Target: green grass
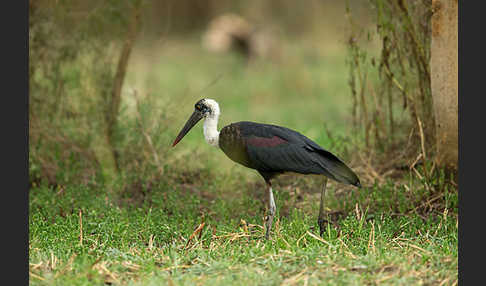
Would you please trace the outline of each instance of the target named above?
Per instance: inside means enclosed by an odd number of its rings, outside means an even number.
[[[301,191],[303,198],[296,198],[295,190],[310,184],[311,180],[299,178],[295,187],[285,188],[286,182],[275,188],[278,213],[271,241],[263,240],[263,217],[261,189],[237,178],[220,178],[202,183],[197,181],[179,185],[167,182],[136,190],[126,187],[124,192],[110,193],[98,186],[66,186],[61,190],[40,186],[30,191],[29,242],[30,281],[32,285],[100,285],[107,283],[134,285],[196,285],[277,285],[283,284],[312,285],[337,285],[390,284],[397,285],[436,284],[451,285],[457,281],[457,216],[452,208],[442,214],[422,217],[418,214],[394,215],[385,209],[397,198],[388,187],[362,190],[372,196],[384,191],[389,198],[384,206],[371,213],[359,204],[357,212],[350,209],[333,224],[329,224],[323,237],[319,239],[316,221],[317,209],[317,190]],[[232,189],[224,191],[236,191],[239,182],[243,188],[241,194],[221,195],[220,180],[231,180]],[[327,208],[340,209],[338,202],[329,194]],[[137,195],[129,192],[145,192],[144,200],[132,201],[126,199]],[[189,241],[191,234],[204,221],[203,229]],[[208,173],[207,177],[214,179],[214,174]]]
[[[411,173],[402,180],[387,179],[380,183],[362,179],[366,188],[359,190],[330,181],[326,198],[326,208],[331,222],[322,238],[318,237],[317,218],[320,181],[311,176],[284,175],[274,182],[277,213],[271,241],[263,240],[264,183],[257,173],[232,162],[220,151],[205,144],[200,124],[174,148],[157,146],[165,174],[157,179],[142,178],[136,174],[107,185],[94,181],[87,185],[68,184],[54,189],[42,184],[32,187],[29,193],[29,267],[31,285],[305,285],[367,285],[371,284],[406,285],[457,285],[457,190],[448,190],[438,195],[428,185],[445,185],[445,177],[426,183]],[[237,55],[214,55],[203,51],[195,41],[179,42],[171,39],[161,47],[140,47],[134,52],[128,72],[126,86],[138,88],[140,94],[150,93],[159,99],[156,106],[164,109],[164,121],[159,123],[168,125],[166,134],[160,134],[164,146],[169,145],[192,111],[194,103],[202,97],[215,98],[222,108],[220,127],[235,121],[248,120],[282,125],[298,130],[339,156],[344,147],[351,148],[347,140],[351,135],[349,125],[350,100],[345,62],[345,47],[341,45],[321,47],[315,42],[312,46],[295,43],[287,46],[284,60],[278,63],[258,62],[247,68]],[[134,102],[126,92],[122,107],[125,115],[129,115]],[[324,125],[328,126],[337,141],[333,141],[324,130]],[[189,239],[203,221],[202,229]],[[151,123],[158,123],[159,118],[153,118]],[[216,84],[206,87],[217,78]]]

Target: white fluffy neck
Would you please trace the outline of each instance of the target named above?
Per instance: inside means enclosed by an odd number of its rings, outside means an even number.
[[[203,126],[203,130],[205,139],[207,143],[213,146],[218,147],[219,145],[219,131],[217,130],[217,126],[220,113],[218,104],[213,100],[207,99],[206,100],[206,104],[208,104],[211,108],[211,113],[206,116],[205,119]]]

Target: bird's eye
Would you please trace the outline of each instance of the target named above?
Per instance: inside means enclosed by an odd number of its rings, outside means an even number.
[[[198,104],[195,106],[197,110],[201,110],[201,106],[202,105]]]

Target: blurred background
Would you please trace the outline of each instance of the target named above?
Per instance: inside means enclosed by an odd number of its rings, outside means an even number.
[[[262,180],[257,173],[236,164],[204,142],[201,124],[192,130],[176,148],[169,147],[193,110],[195,102],[202,98],[212,98],[219,102],[222,113],[218,127],[243,120],[280,125],[299,131],[340,157],[354,169],[365,184],[382,184],[393,178],[393,185],[400,186],[398,178],[424,171],[418,178],[433,178],[439,170],[432,159],[436,149],[434,112],[432,106],[430,63],[431,16],[433,11],[429,0],[405,1],[374,0],[370,1],[255,1],[150,1],[146,0],[106,1],[70,1],[37,0],[29,2],[29,173],[32,187],[44,183],[53,186],[82,183],[106,186],[111,190],[124,190],[114,184],[130,185],[136,182],[169,182],[175,187],[189,178],[207,174],[223,178],[236,177],[251,183]],[[458,150],[453,146],[445,154]]]
[[[118,173],[150,174],[155,170],[160,173],[167,167],[190,158],[197,158],[189,168],[198,168],[209,165],[219,165],[222,172],[238,167],[205,144],[200,126],[192,131],[177,148],[169,149],[169,145],[192,111],[195,101],[204,97],[216,99],[220,104],[222,112],[219,128],[232,122],[245,120],[282,125],[299,131],[324,146],[337,148],[341,141],[331,142],[328,133],[345,137],[351,135],[351,91],[348,84],[349,74],[346,58],[348,41],[362,29],[372,25],[369,5],[363,1],[214,1],[64,1],[30,0],[30,44],[29,48],[30,108],[30,175],[32,181],[47,180],[53,184],[81,181],[88,182],[98,175],[98,180],[110,179]],[[366,42],[372,52],[380,43]]]

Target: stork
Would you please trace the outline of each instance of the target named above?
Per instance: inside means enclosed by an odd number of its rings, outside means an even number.
[[[197,122],[204,118],[203,132],[206,142],[215,147],[219,147],[231,160],[249,168],[257,170],[266,183],[267,208],[268,212],[265,218],[265,239],[269,238],[276,207],[273,194],[271,180],[281,173],[290,172],[304,174],[311,174],[324,175],[324,183],[321,191],[318,221],[321,237],[324,230],[324,213],[323,202],[328,178],[360,188],[361,184],[356,174],[344,163],[340,159],[311,140],[298,132],[281,126],[244,121],[233,123],[224,127],[220,131],[216,130],[220,113],[219,105],[215,100],[206,98],[198,101],[195,105],[194,111],[173,142],[172,148],[186,135]]]

